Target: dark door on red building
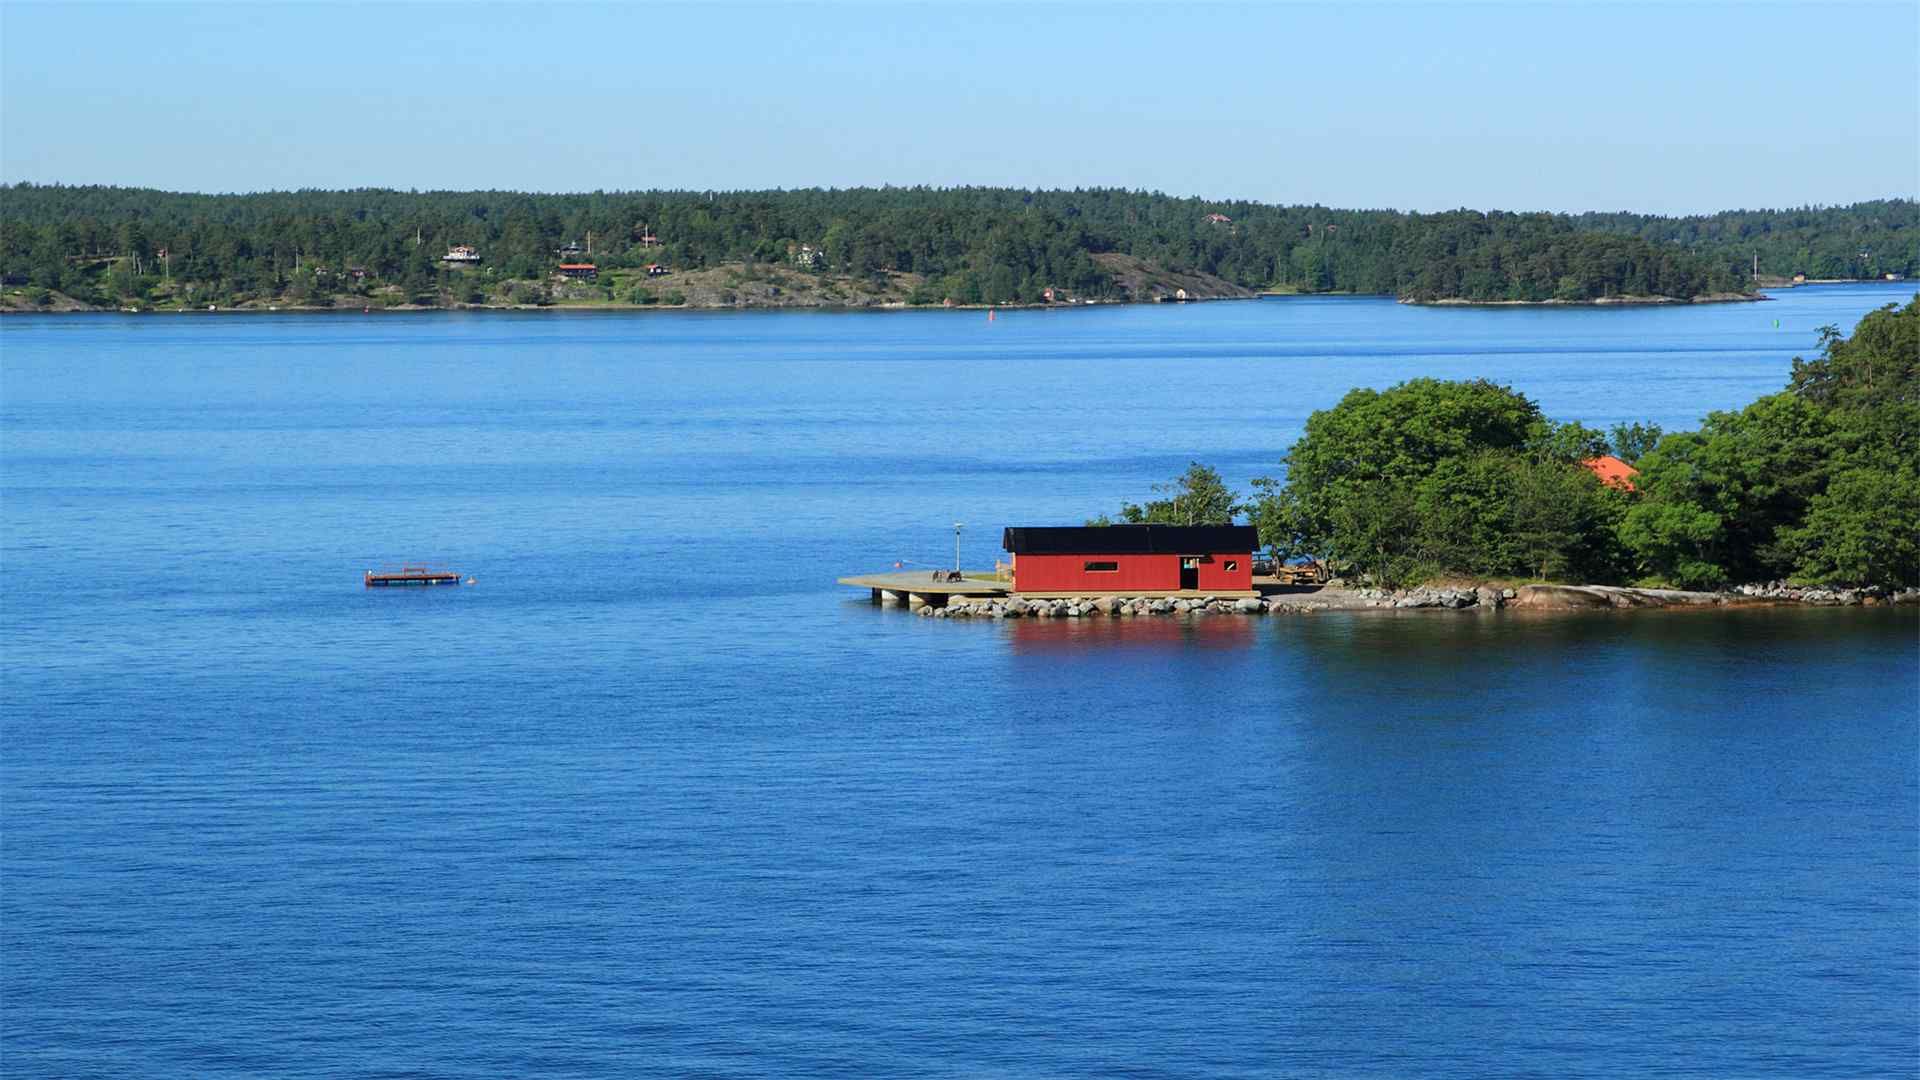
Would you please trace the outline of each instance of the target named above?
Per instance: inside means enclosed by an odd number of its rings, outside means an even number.
[[[1182,557],[1180,561],[1180,590],[1199,590],[1199,557]]]

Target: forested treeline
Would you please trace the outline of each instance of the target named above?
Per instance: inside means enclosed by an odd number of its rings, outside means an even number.
[[[1900,200],[1818,210],[1745,212],[1696,218],[1455,212],[1424,214],[1190,199],[1114,189],[1058,191],[921,187],[831,190],[550,194],[503,192],[296,191],[238,195],[182,194],[130,188],[21,184],[0,193],[0,276],[9,284],[63,292],[89,304],[149,296],[161,283],[192,283],[200,297],[288,297],[396,286],[423,302],[475,293],[477,285],[440,262],[451,245],[475,246],[490,282],[543,278],[568,243],[591,244],[593,261],[607,269],[657,262],[681,269],[806,261],[811,269],[852,276],[920,275],[919,301],[1036,302],[1048,287],[1089,298],[1116,296],[1116,284],[1092,256],[1117,251],[1172,271],[1208,273],[1245,287],[1396,295],[1413,300],[1586,300],[1620,296],[1687,297],[1745,289],[1756,250],[1764,273],[1825,275],[1836,252],[1855,254],[1851,269],[1915,273],[1915,203]]]
[[[1674,246],[1745,266],[1750,274],[1756,254],[1762,276],[1789,277],[1801,273],[1812,279],[1879,278],[1888,273],[1920,277],[1920,208],[1913,200],[1875,200],[1846,206],[1781,210],[1732,210],[1709,215],[1682,217],[1588,213],[1573,218],[1576,229],[1641,238],[1661,246]]]

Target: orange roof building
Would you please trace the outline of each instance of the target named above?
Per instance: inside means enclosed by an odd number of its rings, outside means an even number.
[[[1617,457],[1609,454],[1581,461],[1582,465],[1590,470],[1606,484],[1627,491],[1635,490],[1633,479],[1638,473],[1637,469]]]

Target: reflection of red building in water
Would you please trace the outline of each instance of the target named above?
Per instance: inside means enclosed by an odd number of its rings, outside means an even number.
[[[1097,595],[1149,596],[1188,593],[1222,596],[1253,596],[1251,555],[1257,544],[1257,530],[1251,526],[1182,526],[1147,524],[1085,527],[1007,527],[1002,544],[1013,556],[1013,593],[1042,596]]]
[[[1022,618],[1001,623],[1017,654],[1039,656],[1086,654],[1091,647],[1103,652],[1118,647],[1173,650],[1210,649],[1233,650],[1253,644],[1260,620],[1233,616],[1186,618],[1151,616],[1139,618],[1053,619]]]

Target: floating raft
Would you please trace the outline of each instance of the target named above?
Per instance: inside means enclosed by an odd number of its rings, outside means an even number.
[[[438,571],[422,566],[405,566],[397,571],[367,571],[365,575],[365,587],[459,585],[462,577],[456,572]]]

